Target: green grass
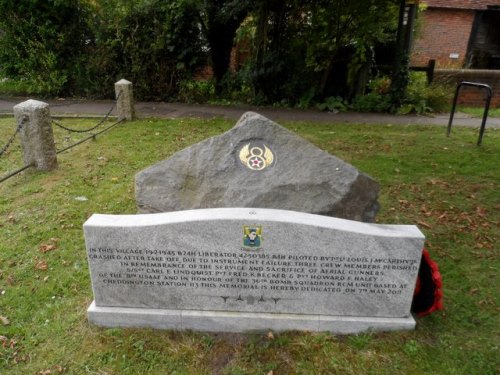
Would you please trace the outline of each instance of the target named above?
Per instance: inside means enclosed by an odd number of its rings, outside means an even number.
[[[482,118],[484,114],[484,107],[458,107],[456,112],[461,112],[465,113],[474,117],[478,117]],[[498,108],[490,107],[490,108],[488,112],[488,117],[493,117],[495,118],[500,117],[500,108]]]
[[[0,316],[8,318],[0,327],[0,374],[58,374],[232,374],[371,374],[499,374],[498,256],[500,197],[499,192],[500,130],[487,129],[481,148],[475,146],[477,130],[457,127],[447,139],[443,127],[286,123],[286,127],[371,175],[381,183],[379,223],[417,224],[427,237],[427,247],[443,273],[445,310],[417,320],[417,329],[411,332],[369,333],[356,336],[340,336],[294,332],[257,335],[245,335],[158,331],[143,329],[105,329],[88,326],[85,310],[93,300],[81,224],[93,213],[135,213],[134,176],[138,171],[192,144],[232,128],[228,120],[144,120],[127,123],[58,156],[59,168],[52,172],[26,171],[0,185]],[[0,175],[23,164],[17,140],[7,154],[0,158]],[[83,137],[54,129],[58,149]],[[14,119],[0,119],[0,147],[15,128]],[[94,120],[65,120],[64,125],[85,128],[95,124]],[[83,195],[87,201],[75,200]]]

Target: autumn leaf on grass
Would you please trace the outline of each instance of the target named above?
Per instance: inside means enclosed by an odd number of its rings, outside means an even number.
[[[60,373],[64,373],[66,369],[59,365],[55,365],[50,369],[43,370],[38,372],[37,375],[50,375]]]
[[[10,320],[6,317],[4,316],[0,316],[0,321],[2,325],[8,325],[10,324]]]
[[[427,223],[423,221],[417,221],[417,225],[418,224],[428,229],[432,229],[431,225],[430,225]]]
[[[43,253],[49,252],[50,251],[55,250],[57,249],[57,245],[51,245],[43,244],[39,246],[39,251]]]
[[[47,244],[41,244],[39,247],[39,251],[43,253],[44,253],[55,250],[58,248],[57,243],[58,239],[56,238],[51,238],[48,242]]]
[[[48,269],[48,265],[46,261],[44,260],[40,260],[35,263],[35,269],[38,270],[46,270]]]
[[[483,207],[479,206],[477,206],[476,209],[476,214],[481,217],[485,217],[486,213],[486,211]]]

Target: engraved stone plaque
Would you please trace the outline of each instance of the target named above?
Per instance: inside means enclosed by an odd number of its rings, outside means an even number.
[[[413,329],[415,322],[409,313],[425,236],[415,226],[370,224],[299,212],[269,209],[221,208],[141,215],[93,215],[84,225],[88,257],[95,300],[89,309],[89,321],[103,326],[148,326],[164,328],[238,332],[268,329],[300,329],[346,333],[372,329]]]

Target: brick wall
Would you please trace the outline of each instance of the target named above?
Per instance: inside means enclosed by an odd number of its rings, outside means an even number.
[[[473,10],[428,8],[422,15],[421,26],[414,42],[410,63],[413,66],[423,66],[427,65],[429,59],[436,59],[436,67],[449,68],[459,68],[463,66],[467,51],[468,44],[475,14]],[[458,54],[459,58],[450,58],[450,54]]]
[[[434,75],[434,81],[437,82],[452,84],[455,90],[457,85],[460,81],[465,81],[488,84],[492,89],[493,94],[490,108],[500,108],[500,70],[472,70],[450,69],[436,69]],[[486,99],[486,90],[465,86],[461,88],[458,103],[470,106],[474,106],[483,107]]]

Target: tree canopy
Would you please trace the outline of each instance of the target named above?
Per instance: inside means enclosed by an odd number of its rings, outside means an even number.
[[[399,0],[169,0],[2,0],[0,6],[0,76],[28,82],[33,92],[49,95],[77,95],[103,97],[112,95],[112,83],[119,78],[125,77],[134,82],[137,96],[142,99],[176,100],[184,81],[197,77],[200,70],[209,65],[212,69],[216,94],[225,97],[238,90],[256,103],[281,103],[296,105],[335,96],[349,99],[364,92],[370,78],[376,76],[381,65],[377,50],[382,46],[394,44],[397,26]],[[245,59],[236,67],[231,65],[231,53],[245,48]]]

